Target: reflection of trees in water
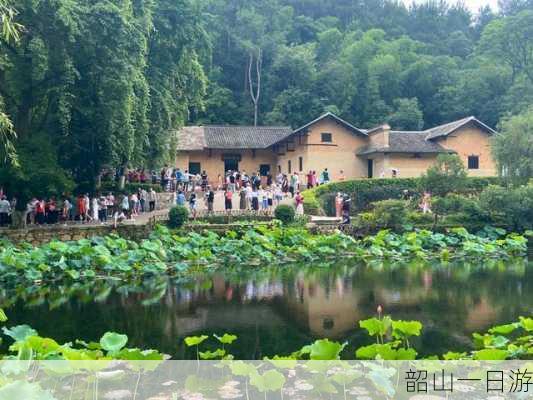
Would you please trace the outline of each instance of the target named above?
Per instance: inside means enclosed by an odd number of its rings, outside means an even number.
[[[507,322],[518,315],[527,313],[533,305],[533,274],[525,266],[486,262],[482,265],[455,265],[427,267],[423,264],[356,266],[348,261],[344,264],[258,268],[229,268],[222,273],[201,274],[176,282],[171,278],[145,280],[128,283],[110,280],[102,280],[84,284],[41,286],[0,290],[0,306],[7,308],[11,324],[30,323],[43,334],[67,341],[77,337],[96,341],[105,331],[114,330],[127,333],[133,345],[152,346],[176,355],[185,354],[180,342],[183,336],[197,333],[228,332],[239,334],[239,357],[289,353],[318,335],[365,341],[356,326],[358,320],[374,315],[377,304],[384,304],[386,313],[396,318],[421,320],[426,325],[419,345],[428,346],[430,337],[441,344],[451,341],[456,344],[467,338],[465,331],[481,330],[494,323]]]

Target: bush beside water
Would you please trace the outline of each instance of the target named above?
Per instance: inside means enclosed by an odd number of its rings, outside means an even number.
[[[294,207],[287,205],[278,205],[275,210],[274,213],[276,219],[280,220],[283,224],[287,225],[295,221],[295,211]]]

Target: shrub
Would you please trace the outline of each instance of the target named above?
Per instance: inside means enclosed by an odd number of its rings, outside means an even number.
[[[187,208],[183,206],[174,206],[169,212],[169,226],[172,228],[178,228],[182,227],[187,220],[188,220],[189,212]]]
[[[378,201],[392,199],[402,199],[404,195],[404,191],[408,191],[409,196],[414,197],[415,202],[418,202],[420,195],[420,190],[423,186],[423,178],[398,178],[394,179],[363,179],[332,183],[326,185],[322,185],[304,192],[306,213],[317,215],[324,211],[328,215],[335,215],[334,199],[336,192],[347,193],[352,199],[352,205],[351,210],[354,215],[371,208],[371,203]],[[485,188],[490,185],[498,185],[502,179],[495,177],[486,177],[482,178],[474,177],[470,177],[465,180],[465,185],[458,193],[478,194]]]
[[[279,220],[284,224],[289,224],[295,221],[295,211],[294,207],[287,205],[280,205],[278,206],[277,206],[274,212],[275,218]]]
[[[481,193],[480,198],[480,207],[488,212],[494,221],[505,224],[513,229],[520,230],[524,230],[533,229],[533,185],[529,185],[511,188],[507,188],[495,186],[491,186]]]
[[[428,190],[433,194],[442,196],[452,192],[462,192],[466,186],[467,174],[461,159],[456,154],[440,154],[437,158],[436,164],[429,168],[428,169],[421,179],[421,190]]]
[[[399,228],[407,222],[407,202],[402,200],[394,200],[385,200],[377,202],[373,204],[374,210],[374,214],[376,218],[379,225],[382,226],[392,228]]]
[[[421,212],[412,211],[414,212],[409,212],[407,215],[407,222],[416,225],[428,225],[434,223],[434,217],[432,214],[428,213],[425,214]]]

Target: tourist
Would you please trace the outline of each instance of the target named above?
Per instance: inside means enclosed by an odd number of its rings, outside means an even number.
[[[253,172],[251,177],[252,187],[253,190],[258,191],[261,185],[261,179],[259,175],[255,172]]]
[[[273,203],[273,192],[272,188],[271,188],[267,190],[267,209],[270,210],[272,209]]]
[[[98,202],[98,219],[103,223],[107,222],[107,204],[106,197],[104,196],[100,196]]]
[[[88,194],[85,194],[85,196],[83,198],[84,203],[85,219],[86,222],[93,220],[92,219],[90,215],[90,198]]]
[[[189,205],[193,218],[196,218],[197,202],[197,197],[195,192],[194,191],[190,194],[189,201]]]
[[[263,189],[263,190],[260,191],[261,202],[261,206],[262,210],[266,211],[268,208],[268,198],[267,191]]]
[[[204,192],[207,190],[208,182],[208,176],[205,170],[204,170],[201,175],[201,187]]]
[[[281,171],[280,171],[276,177],[276,184],[281,187],[282,185],[284,176]]]
[[[0,227],[5,227],[8,223],[9,214],[11,210],[11,207],[9,202],[6,197],[6,196],[3,195],[0,199]]]
[[[317,181],[317,175],[315,170],[313,170],[312,173],[312,187],[313,187],[317,186],[318,182]]]
[[[274,190],[274,198],[276,206],[280,204],[283,198],[283,194],[280,186],[279,185],[275,185]]]
[[[340,172],[338,180],[342,182],[343,181],[345,181],[345,177],[344,172],[343,170],[340,170]]]
[[[251,196],[251,206],[252,210],[257,212],[259,209],[259,194],[257,190],[253,190],[253,188],[252,187]]]
[[[291,194],[291,197],[294,197],[295,192],[299,191],[299,177],[297,173],[295,172],[291,175],[290,179],[290,183],[289,190]]]
[[[113,215],[114,227],[116,229],[119,222],[122,222],[127,219],[127,212],[126,212],[122,209],[123,210],[119,210],[117,209],[114,213]]]
[[[183,191],[181,190],[179,190],[176,197],[175,201],[177,206],[184,206],[186,201],[186,197]]]
[[[107,214],[110,218],[113,214],[113,212],[115,204],[115,198],[113,194],[114,193],[109,192],[106,198],[106,202]]]
[[[422,210],[423,214],[431,213],[431,195],[428,191],[424,192],[420,206],[420,207]]]
[[[59,221],[58,220],[59,213],[57,209],[57,205],[54,197],[52,197],[46,204],[46,208],[47,224],[55,224]]]
[[[149,211],[152,212],[155,210],[156,205],[157,195],[154,189],[150,187],[150,191],[149,191],[147,196],[148,198],[149,207]]]
[[[35,211],[35,219],[37,224],[42,225],[45,223],[46,219],[46,206],[44,200],[41,199],[36,202]]]
[[[281,186],[283,194],[286,196],[289,191],[289,182],[286,175],[284,173],[282,180]]]
[[[157,184],[157,174],[155,170],[152,170],[151,173],[151,180],[153,185]]]
[[[271,173],[269,172],[267,175],[266,179],[266,183],[267,187],[271,187],[273,183],[273,178]]]
[[[313,171],[310,170],[306,176],[307,184],[307,189],[311,189],[313,186]]]
[[[229,190],[232,192],[234,192],[236,188],[235,181],[235,176],[230,170],[230,173],[228,177],[229,181]]]
[[[93,221],[98,222],[99,220],[99,204],[98,199],[95,195],[92,200],[92,205],[91,210],[92,208],[92,217]]]
[[[345,225],[350,224],[350,210],[351,200],[348,195],[344,195],[343,197],[342,214],[342,219],[343,217],[342,224]]]
[[[120,205],[120,208],[126,219],[130,217],[130,204],[129,199],[127,195],[123,195]]]
[[[148,193],[144,188],[141,188],[139,191],[139,195],[140,209],[143,213],[147,211]]]
[[[172,188],[172,180],[173,170],[167,166],[165,168],[165,189],[166,191],[170,191]]]
[[[136,193],[132,193],[130,196],[130,208],[131,214],[132,216],[136,216],[138,215],[139,205],[139,201],[138,197]]]
[[[330,179],[329,172],[327,168],[325,168],[321,175],[321,182],[322,184],[326,184],[329,183]]]
[[[342,216],[342,212],[343,198],[342,194],[339,192],[338,192],[335,198],[335,203],[336,217],[339,218]]]
[[[244,185],[245,185],[243,181],[243,185],[243,186],[239,194],[239,209],[244,211],[245,210],[247,209],[247,189]]]
[[[183,174],[180,168],[178,168],[175,170],[176,188],[176,189],[180,189],[183,183]]]
[[[224,194],[225,204],[225,210],[229,212],[230,211],[232,210],[232,195],[233,193],[231,189],[231,185],[230,188],[228,188],[226,189]]]
[[[188,192],[189,190],[190,175],[188,171],[189,170],[185,170],[183,174],[182,180],[183,184],[183,189],[181,189],[185,192]]]
[[[77,199],[76,203],[77,211],[77,219],[82,222],[85,221],[86,212],[85,211],[85,201],[84,196],[80,194]]]
[[[162,168],[160,172],[160,181],[163,192],[164,190],[165,192],[167,184],[166,177],[166,172],[167,166],[166,166]]]
[[[214,192],[210,186],[208,186],[207,189],[206,199],[207,205],[208,213],[213,213],[214,211],[215,192]]]
[[[305,215],[304,214],[304,209],[303,204],[304,202],[304,198],[298,190],[296,193],[295,199],[296,209],[296,215],[301,216]]]
[[[63,200],[62,211],[62,220],[66,223],[71,217],[71,211],[73,207],[73,205],[68,198],[66,198]]]
[[[37,200],[36,198],[32,198],[26,205],[26,215],[27,215],[26,219],[26,223],[29,224],[35,224],[36,222],[35,216],[36,218],[35,212]]]

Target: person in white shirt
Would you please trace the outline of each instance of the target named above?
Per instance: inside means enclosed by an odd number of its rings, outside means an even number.
[[[8,225],[9,218],[9,214],[11,211],[11,206],[9,202],[5,196],[2,196],[0,200],[0,226],[2,227]]]
[[[152,212],[155,210],[157,195],[154,189],[152,188],[151,188],[147,195],[149,204],[149,211]]]
[[[92,216],[93,220],[97,222],[99,219],[99,203],[97,198],[95,196],[92,200]]]

